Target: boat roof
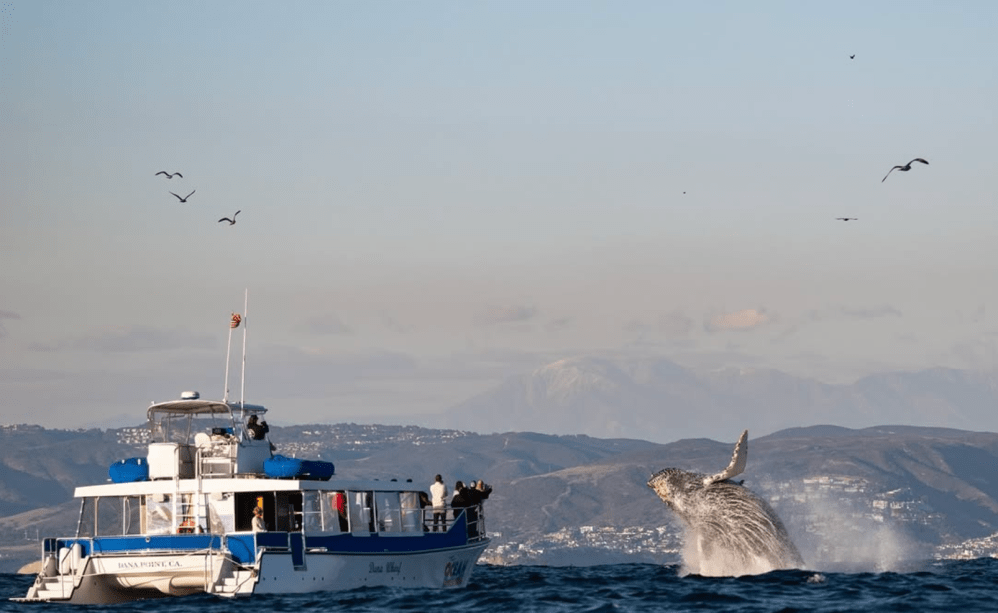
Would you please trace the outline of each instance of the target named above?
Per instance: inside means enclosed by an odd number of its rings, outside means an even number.
[[[196,399],[185,399],[152,404],[147,411],[147,415],[150,422],[156,421],[156,417],[174,417],[204,415],[232,415],[236,413],[253,414],[262,414],[267,412],[266,408],[261,405]]]
[[[366,491],[389,492],[412,492],[425,491],[427,488],[419,484],[407,482],[375,480],[333,479],[326,481],[320,481],[255,477],[240,478],[182,479],[178,480],[168,479],[122,483],[109,483],[75,487],[74,498],[101,496],[128,496],[161,493],[173,494],[182,493],[224,493],[274,491]]]

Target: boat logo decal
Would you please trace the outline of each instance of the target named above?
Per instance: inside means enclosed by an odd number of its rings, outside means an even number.
[[[444,586],[446,587],[462,585],[463,581],[463,577],[467,566],[467,561],[448,561],[445,566],[444,571]]]

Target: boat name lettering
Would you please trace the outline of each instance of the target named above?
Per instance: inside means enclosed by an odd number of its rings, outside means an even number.
[[[382,565],[376,564],[372,562],[369,565],[369,574],[386,573],[390,573],[397,574],[401,573],[401,563],[399,562],[388,561],[386,564]]]
[[[166,560],[164,561],[150,560],[148,561],[118,561],[118,569],[132,569],[155,568],[175,568],[183,566],[180,560]]]

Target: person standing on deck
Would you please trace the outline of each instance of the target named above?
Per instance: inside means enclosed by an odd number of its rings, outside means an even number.
[[[436,474],[434,483],[430,487],[430,493],[433,512],[433,531],[437,533],[439,525],[441,531],[446,531],[446,511],[448,491],[447,487],[444,483],[441,474]]]

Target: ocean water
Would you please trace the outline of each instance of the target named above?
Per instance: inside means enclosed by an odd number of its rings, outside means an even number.
[[[756,576],[713,578],[681,574],[680,567],[645,564],[622,564],[588,567],[503,566],[478,565],[467,588],[448,590],[405,590],[394,588],[371,588],[301,595],[252,597],[235,601],[205,596],[161,599],[116,605],[78,607],[88,611],[225,613],[244,607],[253,611],[340,612],[424,611],[525,612],[709,611],[728,612],[896,612],[998,612],[998,559],[984,558],[966,561],[927,562],[906,572],[848,573],[801,571],[778,571]],[[28,605],[10,602],[7,598],[23,596],[34,577],[0,573],[0,611],[66,610],[67,605],[47,604]]]

